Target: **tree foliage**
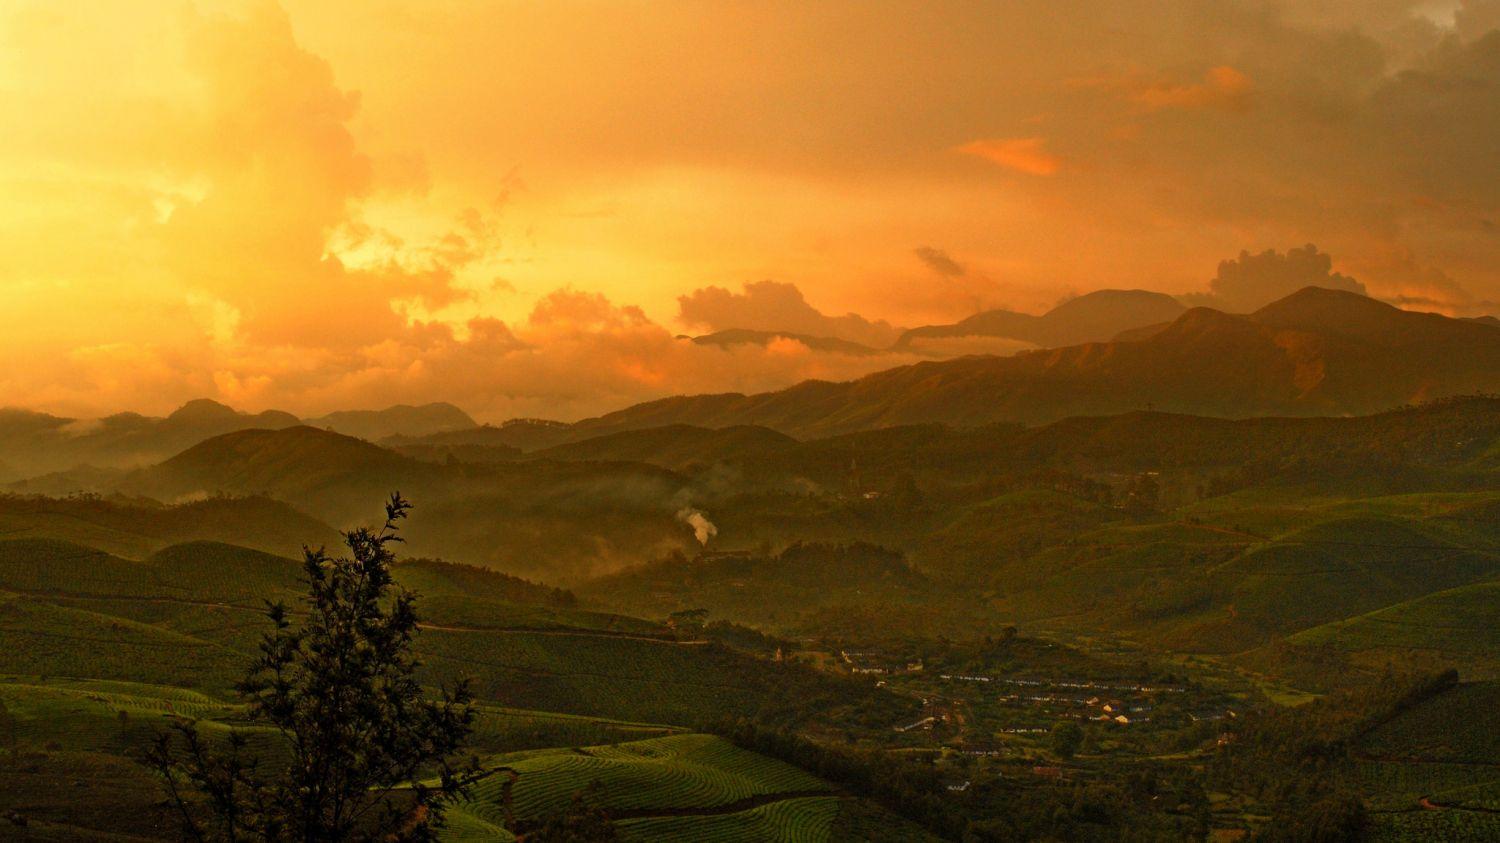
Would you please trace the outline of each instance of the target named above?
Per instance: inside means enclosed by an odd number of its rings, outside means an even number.
[[[150,758],[166,782],[171,802],[180,812],[184,836],[197,840],[331,841],[336,840],[431,841],[447,806],[477,775],[477,761],[457,759],[474,719],[469,686],[462,681],[433,700],[417,680],[411,645],[418,626],[414,594],[393,584],[390,569],[399,526],[411,505],[396,493],[385,506],[385,524],[378,530],[359,528],[344,534],[350,557],[331,558],[323,549],[304,551],[303,573],[308,591],[296,620],[283,603],[271,604],[266,612],[275,627],[262,638],[258,656],[237,688],[255,724],[273,727],[282,741],[269,759],[255,755],[241,730],[217,744],[186,720],[158,738]]]

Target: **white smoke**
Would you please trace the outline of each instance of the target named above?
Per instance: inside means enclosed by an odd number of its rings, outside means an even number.
[[[717,527],[700,511],[691,507],[680,509],[676,515],[677,519],[692,527],[696,538],[700,545],[706,545],[709,539],[715,536],[718,532]]]

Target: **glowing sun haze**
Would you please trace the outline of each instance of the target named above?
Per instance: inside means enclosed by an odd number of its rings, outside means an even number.
[[[672,393],[772,389],[808,377],[844,378],[903,362],[901,355],[854,356],[815,350],[793,340],[717,349],[676,340],[677,333],[759,326],[877,343],[909,325],[956,320],[988,306],[1040,310],[1069,295],[1107,287],[1202,293],[1222,258],[1315,242],[1375,296],[1417,308],[1469,315],[1500,309],[1500,0],[1017,2],[646,2],[542,1],[8,2],[0,8],[0,347],[12,363],[0,376],[0,403],[74,414],[166,410],[194,396],[306,414],[399,401],[452,400],[488,420],[526,414],[573,418]]]

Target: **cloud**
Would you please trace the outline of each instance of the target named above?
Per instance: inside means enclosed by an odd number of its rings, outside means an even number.
[[[390,339],[361,348],[268,360],[262,354],[220,361],[224,378],[217,395],[230,403],[257,408],[275,406],[308,415],[339,408],[450,400],[486,421],[531,415],[572,419],[608,412],[630,404],[685,392],[762,391],[777,389],[807,379],[847,379],[921,358],[905,354],[859,356],[817,351],[790,339],[765,345],[705,346],[680,339],[632,305],[619,305],[598,294],[562,288],[540,297],[529,316],[511,326],[491,318],[473,319],[458,331],[440,323],[414,325]],[[256,390],[233,393],[224,388],[230,383],[257,384]]]
[[[454,284],[454,270],[474,261],[487,246],[484,218],[470,208],[430,245],[403,250],[401,240],[368,224],[361,218],[361,204],[379,185],[372,161],[355,139],[350,125],[360,110],[360,94],[339,88],[329,63],[298,45],[287,14],[274,3],[257,3],[242,17],[188,14],[184,37],[188,71],[201,87],[200,102],[183,127],[194,154],[179,161],[185,175],[201,184],[200,196],[176,203],[156,233],[165,265],[191,295],[208,296],[236,314],[235,327],[250,343],[317,347],[367,344],[402,328],[406,319],[397,306],[403,301],[440,308],[467,295]],[[409,189],[421,161],[392,166],[401,189]]]
[[[1468,41],[1478,40],[1493,31],[1500,30],[1500,0],[1465,0],[1454,13],[1454,28],[1458,35]]]
[[[1201,81],[1184,83],[1167,78],[1136,73],[1120,76],[1105,76],[1070,80],[1073,88],[1104,90],[1113,93],[1143,112],[1216,108],[1242,112],[1249,108],[1254,88],[1252,81],[1246,74],[1228,65],[1217,65],[1204,72]]]
[[[644,20],[630,4],[604,4],[581,16],[561,4],[425,4],[418,15],[402,0],[165,4],[11,2],[0,5],[0,43],[20,59],[0,65],[0,306],[9,318],[0,349],[25,364],[0,374],[0,394],[55,410],[163,409],[199,394],[308,412],[384,399],[389,389],[540,414],[575,414],[662,392],[771,386],[799,377],[860,371],[793,341],[718,357],[687,350],[651,319],[707,278],[796,278],[797,287],[690,292],[682,321],[700,328],[754,326],[880,343],[892,322],[946,322],[998,304],[1027,309],[1100,287],[1197,290],[1220,257],[1265,244],[1317,242],[1374,295],[1418,307],[1470,313],[1500,298],[1500,181],[1489,177],[1500,126],[1500,3],[1355,0],[1309,2],[1161,0],[1144,16],[1137,3],[909,3],[874,12],[864,0],[739,5],[709,0]],[[1246,307],[1290,284],[1221,282]],[[998,179],[974,157],[1021,175]]]
[[[1355,279],[1333,271],[1331,257],[1310,244],[1300,248],[1293,248],[1284,253],[1269,249],[1256,255],[1242,251],[1237,259],[1222,261],[1214,278],[1209,281],[1209,294],[1185,297],[1197,304],[1204,304],[1233,312],[1252,311],[1306,287],[1313,286],[1366,294],[1366,287]]]
[[[1372,293],[1385,301],[1407,309],[1436,312],[1451,316],[1479,316],[1500,314],[1500,302],[1483,299],[1473,293],[1442,269],[1422,264],[1407,250],[1386,257],[1377,267],[1383,280]]]
[[[981,158],[1003,167],[1033,176],[1050,176],[1056,173],[1062,165],[1062,159],[1046,150],[1046,139],[1041,137],[1021,137],[1016,138],[982,139],[972,141],[955,148],[956,152]]]
[[[965,268],[944,251],[940,249],[928,246],[923,246],[915,249],[914,254],[931,270],[938,275],[949,278],[962,277],[965,273]]]
[[[833,337],[879,348],[889,346],[900,334],[901,330],[882,320],[870,320],[852,312],[839,317],[827,315],[810,305],[796,285],[766,280],[744,284],[741,294],[716,286],[701,288],[678,298],[679,320],[685,324],[717,331],[735,328]]]

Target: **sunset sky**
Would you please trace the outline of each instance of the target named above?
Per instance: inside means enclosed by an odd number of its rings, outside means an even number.
[[[768,390],[808,377],[844,378],[905,361],[818,353],[792,341],[726,351],[677,341],[674,335],[732,327],[775,328],[883,344],[901,327],[953,320],[1000,305],[1037,313],[1071,295],[1111,286],[1205,294],[1221,259],[1314,243],[1377,298],[1462,316],[1500,310],[1500,0],[1145,0],[1141,2],[737,2],[209,0],[0,2],[0,347],[11,362],[0,376],[0,403],[63,413],[164,412],[192,397],[304,413],[449,399],[485,420],[535,414],[569,419],[676,392]]]

